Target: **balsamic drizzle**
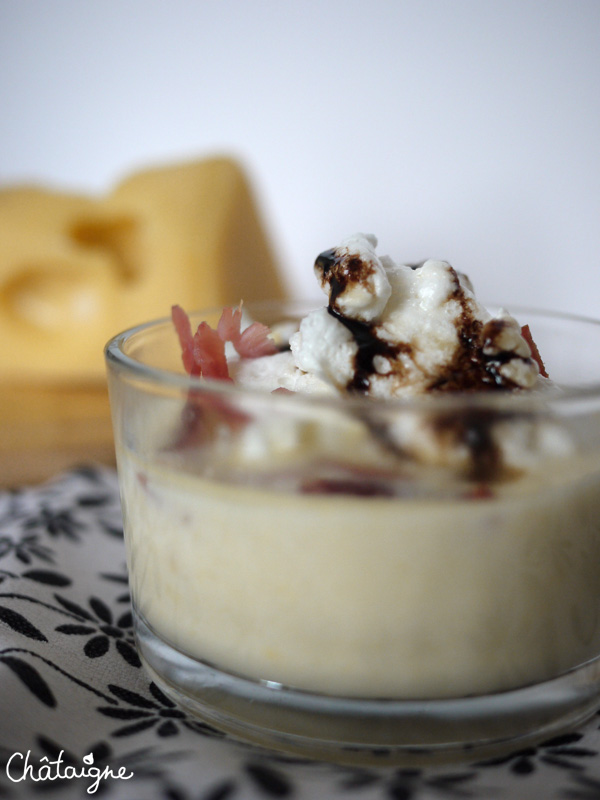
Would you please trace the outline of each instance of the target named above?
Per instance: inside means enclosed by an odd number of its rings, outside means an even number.
[[[492,389],[511,390],[517,388],[516,384],[501,373],[500,368],[514,358],[521,358],[512,352],[502,352],[492,355],[485,355],[484,347],[494,342],[507,324],[502,320],[493,320],[484,325],[474,317],[455,270],[450,266],[455,288],[449,299],[457,300],[462,308],[457,327],[458,346],[451,362],[427,385],[427,390],[433,392],[487,390]],[[369,392],[371,377],[377,373],[373,362],[376,357],[381,356],[389,360],[395,374],[401,373],[400,352],[412,357],[413,349],[410,342],[391,343],[377,336],[375,323],[347,318],[339,311],[337,301],[351,283],[356,283],[370,273],[372,268],[357,255],[340,254],[333,248],[320,254],[315,261],[315,269],[329,285],[329,297],[328,312],[349,330],[357,346],[353,377],[346,386],[348,392],[365,394]],[[425,262],[411,265],[412,270],[419,270]]]
[[[494,343],[508,324],[503,319],[494,319],[484,324],[476,318],[455,270],[450,267],[454,282],[454,290],[448,299],[458,301],[461,311],[457,323],[458,346],[450,363],[426,386],[429,392],[469,392],[485,390],[513,390],[519,386],[500,372],[501,367],[515,358],[526,360],[511,351],[500,351],[487,356],[484,349],[494,349]],[[357,346],[352,377],[345,388],[349,393],[368,394],[372,376],[376,374],[375,358],[379,356],[388,359],[394,374],[400,374],[403,368],[398,356],[402,353],[412,357],[413,348],[410,342],[389,342],[377,336],[377,323],[347,318],[337,309],[337,302],[350,283],[356,283],[370,273],[372,267],[362,261],[358,255],[341,254],[334,248],[320,253],[315,262],[315,269],[329,285],[329,297],[328,312],[350,332]],[[498,478],[504,471],[502,455],[494,436],[494,427],[502,415],[490,410],[468,408],[459,413],[440,414],[431,421],[441,438],[466,445],[471,457],[468,479],[480,481],[489,481]],[[413,270],[419,270],[425,262],[410,265]]]
[[[354,373],[353,377],[346,386],[347,392],[365,394],[369,392],[371,376],[375,373],[374,360],[377,355],[393,360],[397,359],[400,352],[408,352],[412,350],[410,344],[404,343],[392,344],[379,338],[374,331],[375,326],[371,323],[363,322],[345,317],[337,312],[330,304],[327,311],[349,330],[358,348],[354,361]]]

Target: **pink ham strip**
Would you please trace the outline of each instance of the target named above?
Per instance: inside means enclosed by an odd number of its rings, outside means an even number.
[[[224,341],[231,341],[238,354],[243,358],[254,358],[274,354],[277,350],[275,344],[269,337],[269,331],[268,327],[258,322],[254,322],[241,333],[242,314],[240,305],[237,309],[229,308],[224,308],[217,328],[219,334]]]
[[[228,341],[234,343],[240,338],[240,332],[242,316],[241,307],[234,309],[226,306],[223,310],[217,326],[217,330],[221,339],[225,342]]]
[[[187,314],[179,305],[173,305],[172,310],[172,319],[179,337],[184,367],[190,375],[226,380],[230,380],[225,351],[225,342],[230,341],[238,353],[242,358],[253,358],[273,354],[278,350],[269,336],[269,328],[258,322],[252,323],[245,331],[241,331],[242,312],[241,306],[236,309],[229,307],[224,308],[215,331],[205,322],[200,323],[197,332],[192,335],[191,323]]]
[[[194,354],[194,345],[191,324],[188,316],[184,310],[178,305],[173,305],[171,311],[172,320],[178,335],[182,352],[182,361],[185,369],[190,375],[197,376],[201,375],[201,364],[196,361]]]
[[[222,380],[231,381],[225,354],[225,343],[216,331],[205,322],[201,322],[193,339],[194,358],[201,366],[201,373],[204,377]]]
[[[521,327],[521,334],[527,343],[531,351],[532,357],[537,363],[541,374],[545,379],[549,377],[537,346],[532,337],[530,329],[528,324]]]
[[[274,354],[277,350],[275,343],[268,337],[269,331],[268,327],[263,324],[258,322],[254,322],[242,332],[237,341],[233,343],[239,355],[243,358],[255,358]]]

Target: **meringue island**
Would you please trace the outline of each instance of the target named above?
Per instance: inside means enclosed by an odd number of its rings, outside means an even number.
[[[170,320],[134,329],[107,350],[131,586],[142,656],[154,675],[182,702],[216,724],[246,737],[249,728],[276,731],[275,735],[332,740],[358,746],[458,746],[472,741],[516,738],[591,714],[592,698],[545,712],[540,698],[525,721],[518,694],[576,672],[600,654],[600,463],[597,438],[600,405],[572,414],[573,389],[560,383],[560,360],[542,347],[555,323],[541,315],[519,321],[504,309],[488,310],[476,297],[470,279],[442,260],[405,266],[377,253],[375,236],[358,234],[317,256],[313,269],[328,302],[311,310],[269,305],[232,308],[190,315],[176,304]],[[446,702],[480,703],[488,697],[506,698],[505,725],[485,727],[486,712],[477,711],[468,730],[449,727]],[[404,702],[413,709],[427,702],[429,726],[389,727]],[[230,684],[238,706],[223,699]],[[363,703],[359,724],[352,709]]]

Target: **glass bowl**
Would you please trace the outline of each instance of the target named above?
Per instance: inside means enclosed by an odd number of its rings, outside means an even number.
[[[395,401],[264,392],[185,375],[176,331],[168,318],[122,332],[107,344],[106,354],[130,579],[139,651],[152,677],[177,702],[220,730],[274,748],[330,760],[371,762],[481,754],[524,745],[579,723],[600,707],[600,323],[582,318],[508,306],[522,324],[528,323],[555,387],[542,392],[445,394]],[[300,304],[251,305],[251,317],[269,325],[300,318],[308,309]],[[191,314],[194,328],[203,319],[216,326],[220,311]]]

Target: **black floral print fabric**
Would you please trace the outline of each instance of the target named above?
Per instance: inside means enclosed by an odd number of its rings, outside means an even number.
[[[257,800],[269,798],[383,800],[441,800],[453,798],[543,798],[600,799],[600,717],[596,716],[582,728],[500,758],[436,768],[354,768],[299,760],[238,743],[175,706],[146,674],[135,649],[116,474],[105,468],[85,468],[70,472],[41,487],[0,493],[0,798],[76,798],[96,795],[117,800]]]

